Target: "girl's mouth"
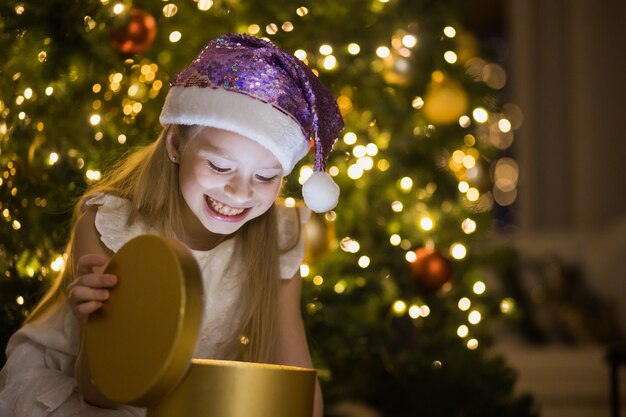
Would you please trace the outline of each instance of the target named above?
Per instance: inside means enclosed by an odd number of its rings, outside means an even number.
[[[211,215],[219,220],[231,222],[237,222],[243,220],[247,215],[251,208],[238,208],[232,207],[213,199],[205,194],[205,201],[206,201],[209,213]]]

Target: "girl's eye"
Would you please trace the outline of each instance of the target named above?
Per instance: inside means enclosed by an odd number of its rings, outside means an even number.
[[[229,169],[231,168],[223,168],[216,165],[210,161],[207,160],[207,162],[211,169],[218,173],[225,173],[231,170]]]
[[[269,183],[275,181],[278,177],[278,175],[277,175],[270,177],[265,177],[260,175],[256,175],[256,178],[261,181]]]

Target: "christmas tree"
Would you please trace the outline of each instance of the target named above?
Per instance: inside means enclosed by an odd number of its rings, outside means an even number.
[[[313,218],[306,229],[307,253],[301,272],[305,281],[303,312],[314,358],[325,393],[328,414],[404,416],[533,416],[532,400],[512,394],[516,375],[501,358],[489,356],[489,320],[515,310],[514,300],[507,297],[502,275],[508,261],[506,250],[495,250],[487,241],[495,209],[513,202],[517,175],[514,161],[502,156],[510,144],[520,115],[514,105],[501,105],[499,92],[507,78],[501,66],[481,58],[480,43],[462,27],[463,2],[388,0],[303,1],[209,0],[158,2],[87,0],[80,2],[1,1],[0,6],[0,213],[0,267],[5,273],[0,279],[1,346],[24,319],[62,267],[72,205],[90,183],[97,182],[106,166],[133,148],[154,141],[160,129],[158,117],[170,77],[185,66],[210,39],[231,31],[269,38],[307,63],[334,92],[347,125],[329,162],[329,170],[343,190],[339,206],[333,211]],[[298,204],[300,185],[312,171],[312,160],[307,160],[285,182],[285,205]]]

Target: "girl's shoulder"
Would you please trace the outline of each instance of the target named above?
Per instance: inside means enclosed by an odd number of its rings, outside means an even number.
[[[140,218],[129,224],[130,205],[130,201],[112,194],[104,193],[98,193],[85,199],[83,205],[82,209],[86,210],[92,207],[96,207],[95,222],[95,226],[102,242],[111,251],[115,252],[124,244],[131,239],[142,234],[151,233],[150,229]]]
[[[276,212],[278,232],[280,251],[287,250],[298,241],[303,233],[304,225],[306,225],[310,219],[311,215],[311,210],[304,206],[287,207],[282,201],[276,202]]]

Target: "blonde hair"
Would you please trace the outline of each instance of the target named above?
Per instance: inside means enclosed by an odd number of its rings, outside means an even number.
[[[174,238],[182,236],[181,206],[183,202],[179,187],[178,166],[169,160],[166,148],[166,139],[170,134],[181,141],[190,140],[202,130],[201,126],[167,125],[157,141],[130,154],[112,167],[102,181],[90,188],[79,200],[74,208],[70,238],[66,250],[66,265],[50,289],[28,317],[27,322],[35,320],[57,303],[66,299],[68,286],[74,279],[74,261],[72,257],[74,228],[84,209],[85,202],[95,194],[108,193],[127,199],[130,203],[129,225],[139,218],[159,231],[166,237]],[[236,233],[235,255],[230,262],[243,262],[242,302],[245,306],[238,334],[246,341],[244,359],[257,362],[274,362],[275,338],[277,333],[275,328],[279,272],[279,256],[277,224],[275,210],[273,205],[267,212],[243,225]],[[235,340],[227,347],[231,347],[240,340]]]

